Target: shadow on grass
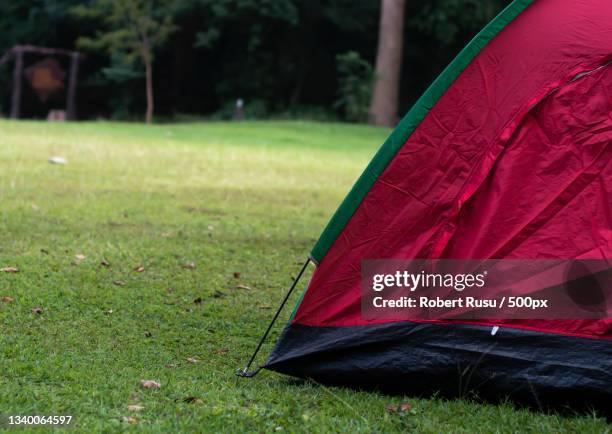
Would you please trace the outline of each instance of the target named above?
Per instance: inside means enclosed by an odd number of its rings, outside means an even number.
[[[433,400],[443,405],[447,405],[465,403],[470,404],[496,406],[508,410],[521,411],[527,411],[534,414],[552,417],[568,418],[587,417],[594,419],[601,418],[612,424],[612,411],[603,401],[598,409],[585,403],[584,397],[578,392],[570,402],[558,399],[548,399],[544,402],[535,395],[520,399],[506,395],[493,395],[489,393],[485,395],[475,390],[467,390],[462,393],[451,393],[447,391],[417,390],[409,394],[398,386],[393,386],[389,384],[360,384],[359,388],[345,382],[320,382],[310,378],[305,379],[290,377],[284,377],[273,381],[274,386],[286,388],[295,387],[301,388],[306,386],[314,388],[319,388],[329,391],[330,389],[347,390],[354,392],[374,393],[386,395],[392,398],[401,397],[411,399]]]

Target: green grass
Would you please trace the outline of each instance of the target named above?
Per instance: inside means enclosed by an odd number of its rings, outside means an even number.
[[[0,296],[15,298],[0,304],[0,414],[73,414],[78,432],[117,432],[129,429],[156,432],[330,432],[391,432],[396,431],[451,432],[610,432],[604,420],[587,415],[564,416],[517,409],[509,404],[487,405],[466,400],[416,399],[326,387],[266,372],[251,380],[238,380],[233,372],[244,364],[293,275],[352,183],[389,131],[370,127],[298,122],[220,123],[146,126],[116,123],[56,124],[0,121],[0,267],[18,266],[20,273],[0,273]],[[413,410],[402,414],[386,412],[387,404],[411,403]],[[144,390],[139,386],[141,378],[160,381],[161,389]],[[48,164],[47,158],[58,154],[70,160],[66,166]],[[129,403],[145,407],[136,414],[127,410]],[[121,418],[132,415],[138,422],[129,425]],[[268,351],[280,328],[280,323],[264,352]],[[199,364],[186,363],[187,357],[197,357]],[[182,268],[193,261],[196,269]],[[145,272],[132,271],[142,264]],[[42,314],[31,312],[41,306]],[[252,289],[235,289],[240,284]]]

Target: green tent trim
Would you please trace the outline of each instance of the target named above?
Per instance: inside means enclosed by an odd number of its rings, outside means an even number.
[[[486,45],[535,0],[516,0],[507,7],[482,30],[478,33],[437,78],[417,101],[380,148],[334,214],[311,251],[310,257],[315,263],[319,263],[324,257],[352,216],[376,180],[419,124],[456,79]]]

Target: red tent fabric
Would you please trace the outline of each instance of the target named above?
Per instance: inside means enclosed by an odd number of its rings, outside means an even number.
[[[611,259],[612,251],[612,3],[608,0],[516,0],[470,43],[409,112],[373,160],[328,225],[311,254],[318,266],[302,299],[265,367],[288,374],[351,383],[388,384],[390,379],[405,379],[404,390],[446,390],[442,383],[456,381],[456,362],[474,363],[493,345],[498,352],[475,373],[494,394],[532,395],[527,386],[552,395],[560,391],[612,398],[612,319],[587,320],[423,321],[364,320],[360,310],[360,264],[363,259],[390,258],[440,258],[463,259],[513,258]],[[493,343],[489,331],[493,325],[502,327],[499,335]],[[506,377],[495,381],[495,371]]]

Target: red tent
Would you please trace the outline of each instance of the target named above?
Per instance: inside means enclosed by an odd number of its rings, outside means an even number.
[[[360,261],[375,258],[513,258],[608,259],[612,258],[612,4],[611,0],[516,0],[472,40],[411,109],[372,160],[332,218],[310,254],[317,267],[303,297],[264,367],[281,373],[352,386],[374,386],[407,392],[458,394],[473,388],[482,396],[512,397],[525,401],[551,402],[557,398],[582,398],[594,405],[612,401],[612,319],[540,320],[409,321],[364,320],[360,305]]]

